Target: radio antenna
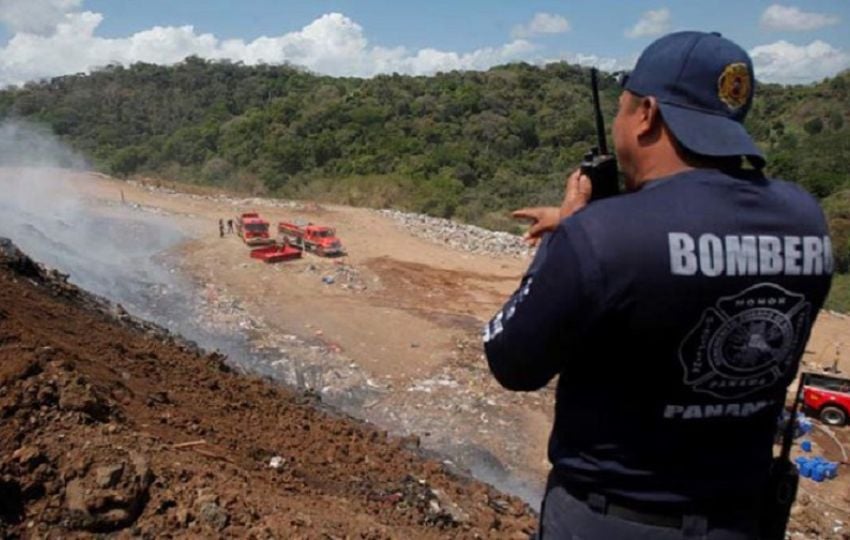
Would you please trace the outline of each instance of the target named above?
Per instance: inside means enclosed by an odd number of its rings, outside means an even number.
[[[605,128],[600,105],[599,96],[597,70],[596,68],[591,68],[591,79],[593,106],[594,107],[598,150],[601,155],[607,155],[608,151],[605,133]]]

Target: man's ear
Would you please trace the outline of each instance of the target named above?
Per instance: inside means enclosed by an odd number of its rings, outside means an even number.
[[[662,119],[656,98],[651,96],[645,96],[640,98],[640,103],[638,107],[639,118],[638,129],[638,136],[645,135],[653,131],[662,125]]]

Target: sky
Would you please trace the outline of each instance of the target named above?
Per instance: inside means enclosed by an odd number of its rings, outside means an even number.
[[[676,30],[718,31],[747,49],[753,58],[758,81],[794,84],[815,82],[850,68],[850,0],[811,0],[777,3],[761,0],[588,0],[429,0],[425,2],[362,0],[239,0],[0,0],[0,86],[24,84],[29,81],[81,72],[116,63],[128,65],[139,61],[170,65],[190,55],[244,62],[277,64],[287,62],[327,75],[369,77],[380,73],[427,74],[456,69],[485,70],[494,65],[522,61],[539,64],[562,60],[612,70],[631,68],[642,50],[657,37]]]

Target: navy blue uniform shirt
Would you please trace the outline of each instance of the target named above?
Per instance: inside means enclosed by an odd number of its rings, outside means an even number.
[[[824,217],[816,201],[795,184],[739,173],[735,176],[715,170],[697,169],[649,182],[638,192],[594,202],[564,221],[545,238],[519,288],[485,328],[485,349],[491,372],[508,390],[538,390],[557,375],[555,419],[549,445],[549,458],[562,478],[583,488],[639,503],[699,506],[755,497],[768,472],[773,440],[787,385],[793,380],[812,325],[828,291],[832,272],[832,252]]]

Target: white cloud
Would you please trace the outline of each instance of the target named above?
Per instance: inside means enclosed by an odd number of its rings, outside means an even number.
[[[565,17],[558,15],[540,12],[535,14],[531,20],[527,24],[515,26],[512,31],[513,38],[526,38],[543,34],[556,34],[568,32],[570,28],[569,22]]]
[[[536,63],[541,65],[554,62],[559,62],[563,61],[572,64],[590,67],[595,67],[602,71],[612,72],[632,69],[636,63],[637,55],[633,55],[621,58],[607,57],[590,54],[580,53],[564,52],[554,57],[548,57]]]
[[[370,76],[380,73],[430,74],[437,71],[457,69],[485,69],[495,64],[526,59],[537,49],[535,45],[523,39],[517,39],[497,47],[490,47],[463,53],[428,48],[412,51],[402,47],[390,48],[370,45],[361,26],[342,14],[330,13],[321,16],[300,30],[273,37],[260,37],[252,41],[237,39],[222,40],[209,33],[197,33],[193,26],[170,27],[157,26],[122,38],[101,38],[95,33],[104,18],[101,14],[86,11],[65,13],[49,34],[19,29],[0,51],[0,85],[17,84],[36,79],[86,71],[112,63],[128,64],[141,61],[159,64],[173,64],[192,54],[209,59],[228,59],[248,64],[289,62],[320,73],[342,76]]]
[[[0,0],[0,23],[7,27],[12,33],[25,32],[36,34],[49,34],[53,32],[58,24],[64,20],[69,12],[79,7],[82,0]]]
[[[669,30],[670,26],[671,16],[670,11],[666,8],[662,8],[657,10],[649,10],[643,13],[635,25],[624,32],[626,37],[634,38],[659,35]]]
[[[210,33],[199,33],[192,26],[168,27],[157,26],[125,37],[105,38],[96,35],[103,18],[102,14],[79,10],[80,0],[31,0],[27,3],[0,0],[0,7],[39,5],[45,10],[37,11],[0,11],[0,22],[15,30],[7,45],[0,47],[0,86],[23,83],[32,80],[87,71],[113,63],[128,65],[140,61],[158,64],[173,64],[192,54],[212,60],[225,59],[251,64],[264,63],[277,64],[286,62],[302,66],[319,73],[340,76],[371,76],[381,73],[429,74],[439,71],[458,70],[483,70],[497,64],[520,60],[539,64],[555,60],[595,66],[607,71],[632,67],[635,58],[619,59],[567,52],[553,58],[529,40],[518,38],[498,46],[483,48],[464,53],[427,48],[412,50],[402,47],[384,47],[370,44],[362,27],[348,17],[338,13],[325,14],[299,30],[276,36],[265,36],[249,41],[238,39],[223,40]],[[781,41],[751,49],[759,80],[788,83],[808,82],[832,75],[849,66],[848,53],[818,40],[806,46],[797,46]],[[565,26],[549,23],[534,25],[535,32],[554,31]]]
[[[802,31],[809,31],[836,24],[840,22],[840,18],[836,16],[832,15],[810,12],[805,12],[795,7],[776,4],[771,4],[762,14],[760,21],[762,27],[769,30]]]
[[[807,45],[798,46],[782,40],[774,43],[754,47],[749,53],[753,60],[756,78],[761,81],[791,84],[812,82],[834,75],[839,72],[850,67],[850,54],[818,39]]]

